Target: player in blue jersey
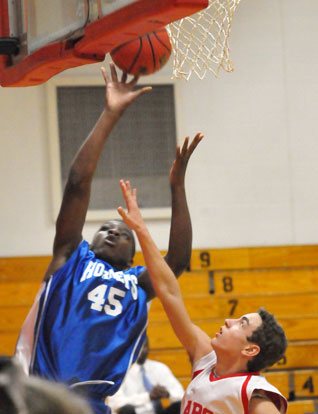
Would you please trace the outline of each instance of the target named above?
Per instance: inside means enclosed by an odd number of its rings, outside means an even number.
[[[137,98],[152,89],[148,86],[134,91],[137,77],[128,83],[125,73],[119,82],[115,68],[110,65],[111,77],[102,69],[106,87],[106,106],[95,126],[73,159],[56,224],[56,233],[53,248],[53,257],[45,275],[44,281],[32,308],[22,328],[15,352],[22,363],[27,374],[32,374],[52,380],[64,382],[87,397],[96,414],[106,413],[110,410],[104,404],[105,397],[114,393],[119,387],[128,368],[137,358],[145,337],[147,322],[148,303],[155,295],[147,270],[140,266],[131,268],[135,247],[133,232],[120,220],[112,220],[103,224],[96,233],[91,244],[83,240],[82,233],[89,202],[92,179],[104,146],[111,131],[127,107]],[[203,136],[199,132],[190,144],[187,137],[182,148],[177,147],[176,158],[170,172],[170,182],[172,197],[172,214],[169,247],[165,259],[176,274],[180,275],[190,261],[192,238],[191,222],[186,200],[184,181],[188,160]]]

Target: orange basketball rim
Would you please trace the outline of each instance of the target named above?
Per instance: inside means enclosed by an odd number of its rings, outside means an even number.
[[[12,11],[12,6],[8,5],[10,0],[0,0],[0,85],[4,87],[9,86],[31,86],[43,83],[55,75],[69,68],[104,61],[106,54],[117,46],[128,41],[162,27],[172,22],[193,14],[207,7],[209,0],[125,0],[125,6],[114,8],[108,13],[103,10],[102,0],[97,0],[98,10],[98,17],[91,21],[89,7],[89,0],[82,2],[87,12],[87,18],[84,26],[78,30],[78,35],[74,32],[69,38],[65,37],[51,41],[32,52],[28,52],[28,14],[35,11],[28,8],[28,0],[20,0],[20,6]],[[12,22],[16,22],[19,16],[14,16],[18,9],[22,17],[17,26],[23,27],[23,33],[16,33],[12,35]],[[52,20],[52,15],[47,17]]]

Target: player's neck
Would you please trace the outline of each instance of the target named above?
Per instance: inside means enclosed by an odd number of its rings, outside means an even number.
[[[244,361],[228,357],[226,358],[218,358],[217,361],[216,365],[214,367],[214,373],[215,377],[223,377],[245,372],[247,371],[246,362]]]

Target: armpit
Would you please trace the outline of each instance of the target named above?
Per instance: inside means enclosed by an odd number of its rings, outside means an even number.
[[[278,394],[260,389],[257,389],[253,391],[253,393],[251,399],[258,398],[256,399],[261,399],[263,400],[272,402],[281,413],[284,413],[285,411],[283,400]]]
[[[270,399],[269,397],[264,390],[260,390],[260,389],[258,390],[254,390],[254,391],[251,398],[256,398],[263,399],[268,401],[272,401],[271,397]]]

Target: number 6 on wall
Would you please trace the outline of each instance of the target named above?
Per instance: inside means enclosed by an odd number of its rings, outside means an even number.
[[[126,294],[125,291],[118,289],[114,287],[110,287],[109,291],[106,304],[104,308],[105,313],[112,316],[116,316],[122,312],[122,305],[120,301],[115,297],[124,298]],[[90,308],[101,312],[106,301],[105,296],[108,286],[103,284],[101,284],[88,293],[88,300],[92,302]]]

